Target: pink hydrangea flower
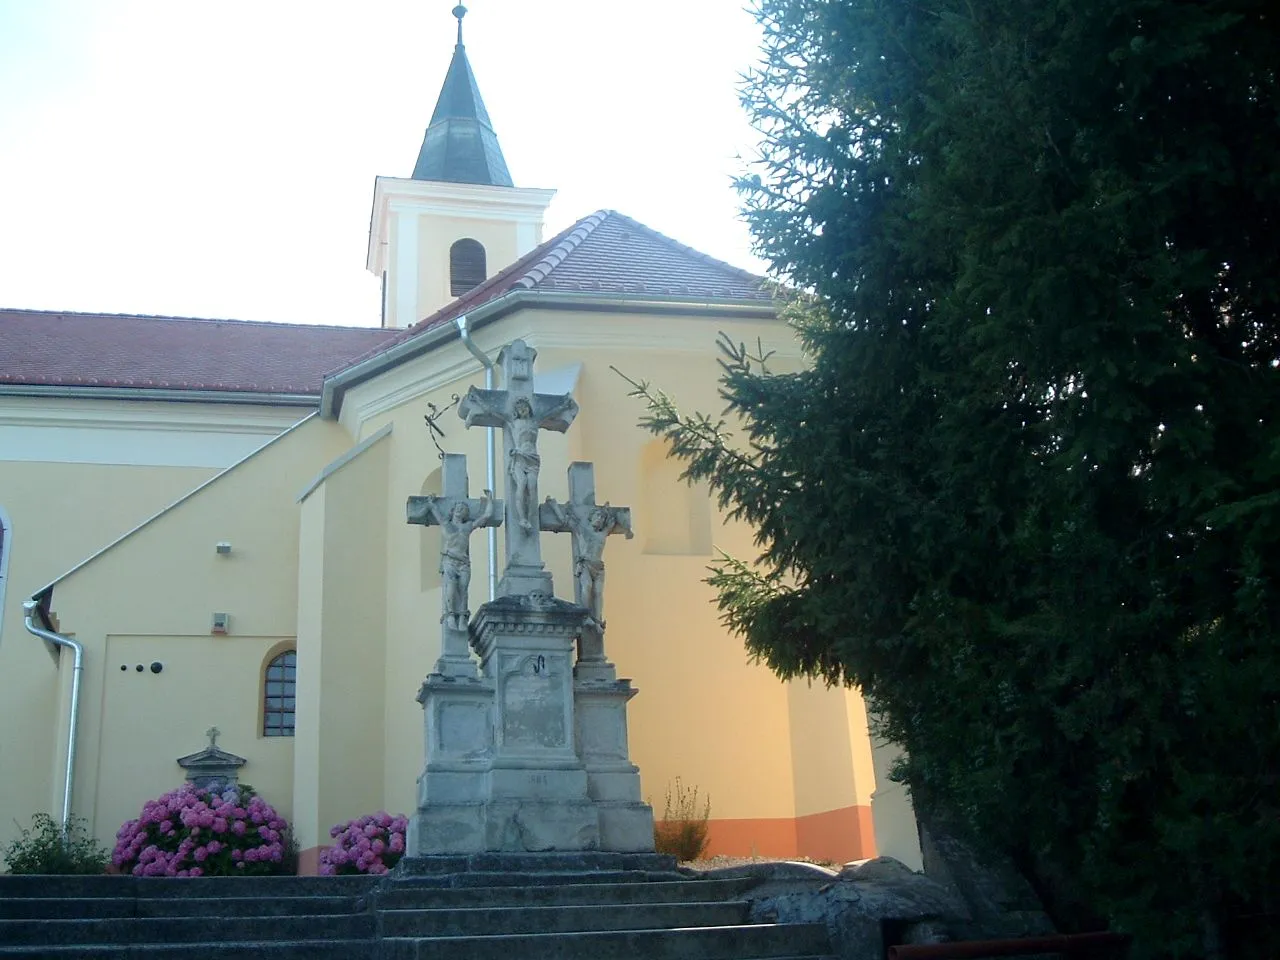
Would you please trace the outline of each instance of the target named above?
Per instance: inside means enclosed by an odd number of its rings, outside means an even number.
[[[216,795],[187,784],[143,805],[139,818],[123,824],[117,834],[111,862],[122,872],[140,876],[194,877],[212,875],[278,872],[285,857],[285,836],[289,825],[268,803],[245,786],[231,786]]]
[[[329,832],[334,843],[320,852],[320,872],[324,875],[367,873],[373,875],[386,874],[401,858],[406,848],[407,817],[380,811],[333,826]]]

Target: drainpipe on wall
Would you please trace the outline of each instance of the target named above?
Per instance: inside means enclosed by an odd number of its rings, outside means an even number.
[[[494,390],[494,364],[475,344],[469,334],[467,317],[465,313],[455,319],[460,338],[468,350],[480,361],[485,371],[485,390]],[[490,525],[487,529],[489,595],[490,602],[496,599],[497,581],[497,528]],[[496,497],[496,427],[487,427],[486,487]]]
[[[83,665],[84,646],[71,638],[37,626],[36,619],[39,603],[35,600],[28,600],[23,603],[25,626],[29,633],[53,645],[70,648],[74,654],[66,764],[61,822],[64,833],[69,830],[70,822],[78,723],[79,696]]]

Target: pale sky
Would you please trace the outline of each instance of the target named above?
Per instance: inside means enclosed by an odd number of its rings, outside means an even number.
[[[93,311],[376,326],[380,284],[364,267],[374,176],[409,176],[454,46],[453,0],[0,0],[0,307]],[[742,0],[468,0],[466,49],[516,186],[556,188],[545,236],[602,207],[614,208],[706,253],[760,273],[731,183],[758,140],[737,101],[738,76],[758,57],[759,31]]]

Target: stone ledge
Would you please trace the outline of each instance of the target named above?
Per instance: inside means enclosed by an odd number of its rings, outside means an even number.
[[[393,878],[472,872],[530,874],[545,873],[586,873],[602,871],[676,872],[676,862],[674,857],[653,853],[623,853],[585,851],[579,852],[521,853],[492,852],[463,855],[437,855],[403,858],[392,872]]]

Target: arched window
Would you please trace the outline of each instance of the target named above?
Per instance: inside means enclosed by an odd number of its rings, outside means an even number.
[[[8,562],[11,549],[11,528],[8,517],[3,508],[0,506],[0,632],[3,631]]]
[[[450,286],[451,296],[459,296],[479,285],[486,279],[486,256],[484,247],[476,240],[467,238],[459,240],[450,247]]]
[[[296,661],[297,655],[295,650],[286,650],[267,663],[265,671],[262,732],[264,737],[293,736],[295,721]]]

